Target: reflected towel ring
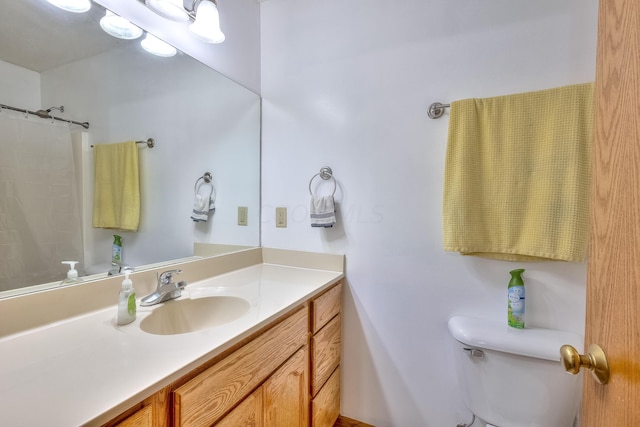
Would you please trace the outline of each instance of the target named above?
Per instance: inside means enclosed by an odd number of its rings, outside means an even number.
[[[332,169],[329,167],[322,167],[319,173],[315,174],[311,179],[309,183],[309,192],[311,196],[315,196],[314,195],[311,188],[313,180],[318,176],[322,179],[326,181],[326,180],[333,179],[334,187],[332,194],[332,198],[334,196],[337,188],[337,183],[335,179],[332,174]]]
[[[210,200],[214,194],[214,187],[211,181],[212,181],[212,175],[210,172],[206,172],[205,174],[197,179],[194,185],[194,193],[198,195],[198,190],[200,181],[202,180],[205,182],[201,184],[205,183],[210,185],[211,186],[211,190],[209,196]]]

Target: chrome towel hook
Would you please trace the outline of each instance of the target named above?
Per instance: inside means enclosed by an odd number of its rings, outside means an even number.
[[[432,119],[436,119],[441,117],[444,113],[446,108],[450,107],[450,104],[443,104],[439,102],[433,102],[429,107],[428,112],[427,110],[428,116]]]
[[[334,187],[332,194],[334,196],[337,188],[337,184],[335,179],[333,176],[333,170],[329,167],[326,166],[321,168],[319,173],[317,173],[310,179],[309,184],[309,192],[311,196],[314,196],[311,186],[314,179],[319,176],[322,179],[326,181],[327,180],[333,179]]]

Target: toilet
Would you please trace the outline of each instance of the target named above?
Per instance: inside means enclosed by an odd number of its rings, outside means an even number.
[[[448,328],[455,341],[455,363],[462,397],[467,408],[479,419],[473,423],[473,427],[493,426],[502,427],[572,427],[580,405],[582,384],[582,375],[573,376],[565,372],[560,361],[560,347],[566,343],[580,350],[584,347],[582,336],[571,332],[539,328],[514,329],[506,325],[506,321],[491,320],[460,316],[449,318]]]

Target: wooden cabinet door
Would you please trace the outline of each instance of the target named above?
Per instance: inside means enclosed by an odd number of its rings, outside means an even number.
[[[152,405],[147,405],[145,406],[117,424],[116,423],[116,427],[153,427],[153,410]]]
[[[307,348],[303,347],[299,350],[263,384],[264,427],[308,427],[309,411],[307,365],[308,361]]]
[[[262,387],[261,387],[249,396],[232,411],[228,414],[219,422],[215,424],[215,427],[263,427],[262,404]]]
[[[306,310],[302,308],[273,327],[173,391],[174,427],[207,427],[217,422],[228,411],[235,406],[282,365],[287,363],[291,354],[301,348],[305,348],[308,332],[308,320]]]

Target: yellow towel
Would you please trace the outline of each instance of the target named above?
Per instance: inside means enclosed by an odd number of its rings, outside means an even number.
[[[139,225],[140,213],[139,171],[138,150],[135,141],[129,141],[115,144],[95,144],[94,149],[94,196],[93,227],[100,228],[111,228],[132,231],[137,231]]]
[[[593,132],[593,82],[526,93],[482,99],[467,99],[451,103],[443,203],[443,233],[445,250],[496,259],[515,261],[553,260],[582,261],[586,255],[588,240],[591,143]]]

